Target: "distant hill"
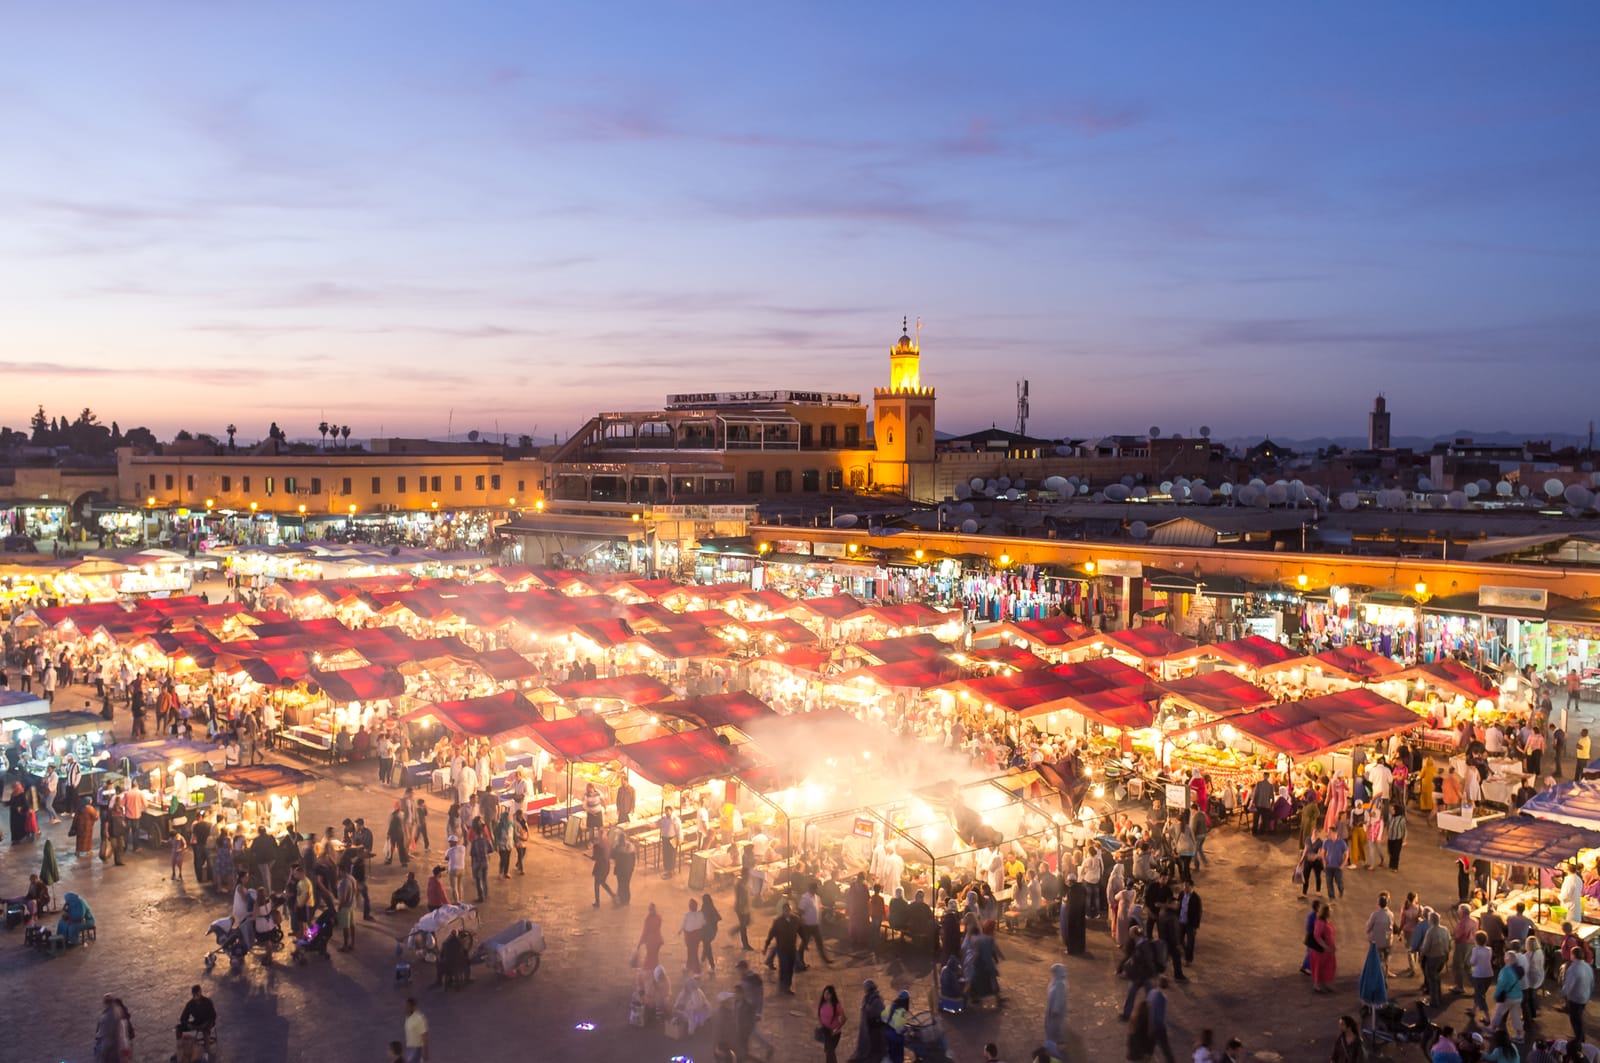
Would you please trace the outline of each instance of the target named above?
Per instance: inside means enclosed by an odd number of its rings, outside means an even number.
[[[1532,440],[1548,440],[1554,450],[1558,450],[1571,446],[1582,447],[1587,444],[1587,437],[1569,433],[1493,431],[1489,432],[1463,429],[1448,433],[1431,436],[1393,436],[1392,443],[1393,447],[1424,451],[1429,450],[1437,443],[1468,437],[1478,443],[1500,445],[1520,444]],[[1365,436],[1293,438],[1276,437],[1272,439],[1279,445],[1300,452],[1312,452],[1336,444],[1345,449],[1363,449],[1368,442]],[[1231,437],[1223,441],[1232,446],[1252,446],[1261,441],[1267,434]]]

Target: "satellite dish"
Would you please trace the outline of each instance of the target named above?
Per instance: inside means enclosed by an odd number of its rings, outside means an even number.
[[[1148,527],[1145,521],[1133,521],[1129,527],[1129,532],[1132,537],[1136,539],[1144,539],[1148,533]]]
[[[1481,489],[1478,483],[1474,482],[1469,482],[1463,487],[1462,492],[1465,498],[1473,499],[1479,496]]]
[[[467,437],[470,442],[477,442],[480,438],[480,432],[477,430],[472,430],[468,432]]]
[[[1513,485],[1508,481],[1501,480],[1495,486],[1495,494],[1500,497],[1509,497],[1513,495],[1514,491]]]
[[[1338,500],[1341,509],[1345,511],[1351,511],[1357,508],[1359,504],[1359,496],[1354,492],[1344,492],[1339,495]]]
[[[1209,425],[1202,425],[1199,430],[1199,435],[1205,439],[1209,439],[1212,431]]]
[[[970,535],[976,533],[978,526],[976,520],[969,519],[962,522],[960,526],[960,531],[964,534]]]
[[[1552,498],[1562,495],[1565,489],[1565,485],[1560,479],[1554,478],[1549,478],[1544,485],[1546,494]]]
[[[1160,438],[1161,434],[1161,429],[1157,426],[1151,426],[1148,432],[1149,437],[1152,439]]]
[[[1189,488],[1190,496],[1194,502],[1204,505],[1209,503],[1212,499],[1213,493],[1211,489],[1203,484],[1197,483]]]
[[[859,515],[848,513],[836,515],[832,525],[837,528],[853,528],[859,523]]]

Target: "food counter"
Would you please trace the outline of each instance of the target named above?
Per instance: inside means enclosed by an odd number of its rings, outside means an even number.
[[[1561,906],[1555,889],[1546,889],[1539,892],[1525,888],[1507,892],[1495,898],[1491,906],[1505,920],[1515,914],[1515,905],[1520,902],[1525,904],[1525,915],[1535,920],[1534,931],[1541,942],[1558,946],[1563,938],[1561,924],[1570,917]],[[1600,908],[1594,901],[1586,899],[1583,922],[1573,920],[1574,933],[1587,944],[1592,943],[1600,931]],[[1487,909],[1485,905],[1471,913],[1479,919]]]

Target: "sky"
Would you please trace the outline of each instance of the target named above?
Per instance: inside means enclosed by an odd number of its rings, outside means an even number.
[[[1288,5],[534,3],[151,3],[7,5],[0,82],[0,423],[21,426],[40,402],[55,416],[90,406],[107,421],[259,438],[272,420],[303,438],[323,419],[353,425],[352,435],[568,434],[599,410],[659,408],[668,392],[781,388],[869,392],[882,382],[903,315],[922,319],[923,382],[937,387],[942,431],[1014,425],[1016,381],[1031,381],[1033,435],[1212,429],[1216,437],[1362,435],[1373,396],[1387,395],[1397,436],[1459,430],[1584,431],[1600,376],[1600,5],[1577,2]]]

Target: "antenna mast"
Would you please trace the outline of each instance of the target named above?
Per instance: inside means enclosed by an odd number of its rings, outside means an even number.
[[[1026,435],[1026,424],[1029,414],[1029,383],[1026,379],[1017,384],[1017,412],[1016,431],[1018,435]]]
[[[914,339],[916,347],[920,350],[920,332],[923,325],[923,320],[919,314],[915,329]]]

